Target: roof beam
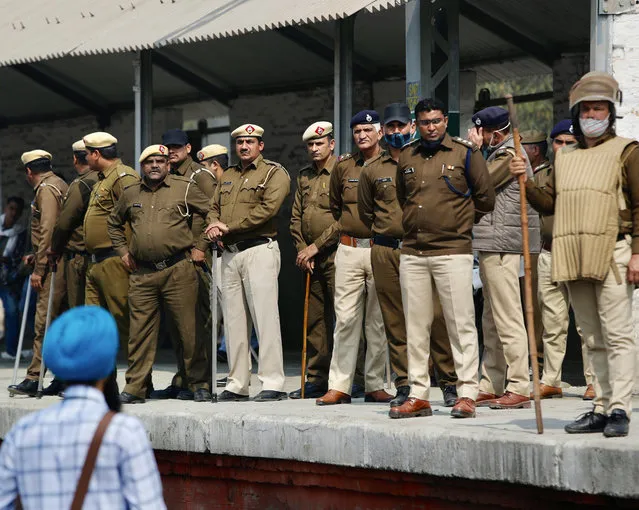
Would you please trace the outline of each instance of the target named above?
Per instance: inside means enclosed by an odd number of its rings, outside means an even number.
[[[178,62],[181,58],[166,51],[152,51],[152,58],[153,63],[168,73],[189,85],[206,94],[216,101],[228,106],[231,99],[237,98],[237,94],[231,90],[230,86],[215,84],[214,79],[209,76],[207,72],[198,68],[190,63],[185,62]]]
[[[558,54],[517,31],[516,29],[495,18],[475,5],[470,4],[467,0],[461,0],[460,5],[460,14],[472,22],[511,44],[519,48],[547,65],[552,66],[553,61],[558,58]]]
[[[85,87],[75,82],[70,78],[41,65],[27,64],[17,64],[10,67],[16,71],[29,78],[35,82],[96,116],[99,126],[103,128],[109,125],[112,109],[107,102]]]
[[[334,45],[331,40],[322,34],[317,31],[311,33],[298,27],[286,26],[276,30],[276,32],[299,46],[305,50],[314,54],[318,57],[332,64],[334,61]],[[376,67],[366,59],[354,53],[353,58],[353,70],[356,76],[366,80],[372,79],[377,73]]]

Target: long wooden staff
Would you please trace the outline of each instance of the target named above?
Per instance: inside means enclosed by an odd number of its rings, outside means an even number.
[[[304,304],[303,327],[303,339],[302,358],[301,381],[301,398],[304,399],[305,397],[305,379],[306,367],[307,345],[307,337],[308,315],[309,302],[310,286],[310,273],[307,271],[306,276],[305,299]]]
[[[527,204],[525,188],[525,175],[519,175],[520,209],[524,263],[524,283],[525,290],[524,297],[529,348],[533,377],[533,393],[537,428],[538,434],[543,434],[543,426],[540,393],[539,371],[534,326],[534,318],[532,292],[532,280],[528,225]],[[507,94],[506,97],[516,154],[521,157],[522,151],[515,105],[511,94]]]

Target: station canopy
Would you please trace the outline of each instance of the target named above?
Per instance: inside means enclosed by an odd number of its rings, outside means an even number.
[[[335,21],[356,14],[353,64],[355,79],[369,82],[402,78],[405,74],[405,0],[27,0],[0,0],[0,31],[3,37],[0,53],[0,125],[35,122],[88,113],[112,112],[133,107],[133,58],[140,50],[153,50],[153,103],[158,106],[213,99],[225,105],[240,95],[303,89],[332,83]],[[563,53],[589,51],[589,0],[460,0],[460,68],[476,70],[478,82],[551,73],[551,63]]]

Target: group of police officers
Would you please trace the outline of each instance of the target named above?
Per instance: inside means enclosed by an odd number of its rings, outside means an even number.
[[[513,409],[530,407],[528,344],[520,291],[522,242],[519,182],[526,182],[531,253],[535,254],[535,281],[543,332],[542,398],[562,397],[561,375],[571,304],[582,341],[587,389],[584,399],[593,399],[595,408],[564,428],[570,433],[601,432],[608,437],[628,435],[635,355],[631,307],[632,287],[639,282],[639,154],[636,141],[616,136],[614,127],[618,85],[610,75],[592,72],[579,79],[570,92],[571,119],[559,122],[551,132],[554,165],[547,158],[547,136],[539,131],[522,132],[523,153],[517,154],[508,112],[497,106],[476,112],[466,140],[447,134],[448,119],[444,105],[436,99],[422,99],[412,113],[404,103],[387,105],[382,119],[374,110],[359,111],[350,122],[356,152],[335,158],[332,123],[316,121],[302,134],[311,164],[298,173],[290,228],[297,250],[296,265],[308,275],[308,371],[303,393],[321,406],[350,403],[358,395],[356,371],[363,372],[365,402],[390,403],[390,418],[430,416],[431,363],[454,418],[474,418],[476,408]],[[35,395],[41,367],[41,351],[50,289],[54,287],[53,310],[58,313],[66,292],[69,307],[84,303],[105,306],[116,319],[128,365],[121,401],[142,404],[146,398],[211,399],[212,328],[209,297],[211,281],[219,284],[230,373],[218,401],[248,401],[251,368],[250,339],[253,327],[259,340],[258,376],[263,388],[254,401],[286,400],[278,298],[279,252],[276,217],[290,190],[290,176],[280,164],[263,158],[263,127],[245,123],[231,133],[239,163],[230,167],[226,148],[218,145],[203,147],[194,163],[188,139],[182,130],[171,130],[140,154],[141,177],[117,158],[116,139],[106,132],[91,133],[72,145],[74,163],[79,175],[69,186],[52,171],[51,154],[40,149],[24,153],[21,159],[34,194],[32,205],[33,287],[38,292],[33,359],[24,381],[9,388],[11,393]],[[162,320],[166,320],[179,368],[169,388],[154,391],[151,373]],[[484,298],[482,321],[484,344],[480,363],[473,293],[473,251],[477,254]],[[383,389],[387,351],[395,378],[396,396]],[[64,384],[55,378],[44,394],[59,394]],[[219,275],[211,275],[211,257],[221,257]],[[301,387],[289,397],[302,398]]]

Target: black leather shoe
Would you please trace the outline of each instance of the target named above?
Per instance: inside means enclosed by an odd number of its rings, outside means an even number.
[[[390,407],[400,407],[408,398],[410,391],[410,386],[401,386],[397,388],[397,392],[395,397],[390,403]]]
[[[351,394],[351,398],[364,398],[365,396],[365,387],[358,384],[354,384],[352,385]]]
[[[33,380],[25,379],[20,383],[16,385],[10,385],[8,388],[9,393],[13,395],[24,395],[32,397],[35,397],[37,392],[38,386],[38,380]]]
[[[127,392],[122,392],[120,395],[120,401],[124,404],[140,404],[145,403],[145,399],[141,397],[136,396]]]
[[[273,390],[262,390],[254,399],[255,402],[271,402],[283,400],[286,400],[288,397],[287,393]]]
[[[458,397],[456,387],[455,385],[447,385],[442,388],[445,407],[453,407],[455,404]]]
[[[212,398],[211,392],[205,388],[200,388],[193,392],[193,400],[196,402],[209,402],[213,399]]]
[[[185,388],[178,393],[177,398],[179,400],[194,400],[194,392]]]
[[[328,384],[317,384],[306,382],[305,385],[305,399],[318,398],[323,396],[328,390]],[[301,388],[289,393],[289,398],[294,399],[301,399]]]
[[[610,414],[607,420],[603,433],[605,437],[624,437],[628,435],[629,429],[629,419],[625,411],[620,409],[614,409]]]
[[[42,396],[61,396],[66,386],[63,382],[56,378],[55,377],[47,388],[43,389]]]
[[[248,401],[250,396],[246,395],[242,395],[238,394],[225,390],[218,397],[218,402],[231,402]]]
[[[596,413],[591,411],[580,416],[573,422],[565,426],[565,431],[570,434],[583,433],[600,433],[604,431],[608,419],[604,414]]]
[[[178,395],[183,389],[178,386],[171,385],[166,388],[159,390],[155,390],[150,392],[148,398],[151,399],[162,399],[160,400],[169,399],[177,399]]]

